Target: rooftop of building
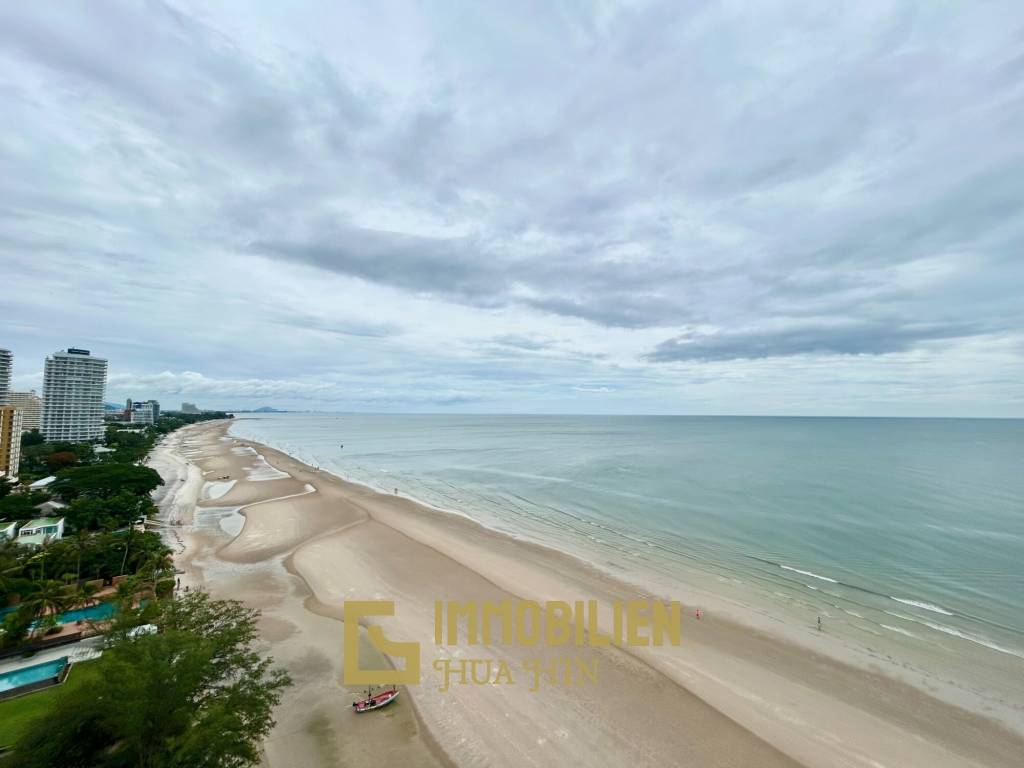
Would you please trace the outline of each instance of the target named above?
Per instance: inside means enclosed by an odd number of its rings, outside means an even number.
[[[56,526],[63,522],[65,518],[49,517],[44,517],[31,520],[22,526],[22,531],[47,527]]]

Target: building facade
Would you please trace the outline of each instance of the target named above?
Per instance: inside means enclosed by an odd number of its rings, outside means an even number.
[[[10,388],[12,364],[12,353],[6,349],[0,348],[0,406],[7,404],[7,400]]]
[[[47,357],[44,370],[44,385],[42,419],[42,433],[47,441],[68,441],[72,442],[98,440],[104,436],[104,406],[103,402],[107,373],[107,360],[92,356],[88,350],[70,348],[63,352],[57,352]]]
[[[44,402],[33,390],[28,392],[20,392],[10,391],[8,399],[8,404],[20,409],[22,413],[21,427],[23,432],[41,429],[42,407]]]
[[[20,410],[10,405],[0,406],[0,477],[11,478],[17,478],[20,464],[21,436],[22,432],[21,423],[22,414]]]
[[[154,400],[131,402],[131,407],[128,413],[130,422],[134,423],[149,424],[153,424],[159,417],[159,402]]]
[[[65,523],[65,518],[54,518],[40,518],[32,520],[21,527],[15,540],[18,544],[27,545],[42,546],[50,542],[59,540],[63,538]]]

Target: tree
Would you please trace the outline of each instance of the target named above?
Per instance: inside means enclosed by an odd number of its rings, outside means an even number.
[[[64,584],[55,580],[46,580],[35,583],[34,590],[23,603],[24,609],[30,613],[35,620],[48,613],[55,615],[59,614],[68,606],[70,599]]]
[[[21,445],[22,449],[28,448],[34,446],[43,444],[45,440],[43,436],[39,430],[35,429],[24,433],[23,432],[21,439]]]
[[[147,579],[146,584],[152,590],[152,594],[156,596],[160,577],[173,570],[170,554],[165,551],[148,553],[144,558],[138,571],[139,574]]]
[[[35,517],[38,513],[36,506],[40,501],[31,494],[19,494],[10,495],[0,498],[0,519],[6,520],[25,521]]]
[[[78,462],[78,458],[73,452],[66,451],[52,453],[46,456],[45,461],[46,466],[51,472],[55,472],[66,467],[70,467]]]
[[[6,605],[11,595],[16,594],[19,590],[28,586],[31,582],[22,576],[23,565],[18,557],[24,553],[12,542],[3,542],[0,546],[0,607]]]
[[[62,512],[68,526],[79,532],[100,529],[109,518],[106,504],[104,500],[88,496],[82,496],[72,500]],[[116,527],[113,523],[110,527]]]
[[[137,496],[145,496],[164,483],[159,474],[153,468],[117,463],[109,463],[69,468],[60,471],[57,475],[57,481],[52,484],[54,492],[69,500],[84,495],[102,498],[108,498],[125,490]]]
[[[76,564],[75,581],[81,581],[81,568],[82,556],[89,548],[91,541],[91,535],[85,530],[77,530],[72,540],[75,549],[76,557]]]
[[[99,590],[97,586],[89,582],[83,582],[78,585],[73,597],[72,605],[76,608],[85,608],[90,606],[97,602],[96,596]]]
[[[161,631],[157,634],[133,634],[120,630],[110,633],[108,648],[97,662],[96,684],[73,690],[27,730],[5,765],[15,768],[40,768],[47,766],[115,768],[123,766],[221,768],[242,768],[259,762],[259,745],[274,724],[271,714],[290,678],[253,650],[258,614],[235,601],[214,601],[201,592],[166,603],[155,620]]]
[[[31,613],[31,611],[22,606],[18,609],[6,615],[0,627],[0,647],[6,648],[20,645],[27,637],[35,617]]]

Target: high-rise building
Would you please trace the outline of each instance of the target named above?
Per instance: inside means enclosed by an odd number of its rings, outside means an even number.
[[[21,410],[8,405],[0,407],[0,477],[14,478],[18,476],[20,462],[21,430]]]
[[[64,352],[57,352],[47,357],[45,362],[42,422],[42,433],[47,441],[85,441],[101,439],[104,433],[104,406],[103,402],[107,372],[107,360],[91,356],[88,350],[69,348]]]
[[[43,401],[33,390],[28,392],[20,392],[10,391],[7,403],[22,411],[21,424],[22,431],[40,430],[41,426],[42,407]]]
[[[134,401],[129,400],[131,407],[129,411],[129,420],[133,423],[153,424],[159,417],[159,404],[157,400],[138,401]]]
[[[7,405],[7,399],[10,387],[12,363],[12,353],[6,349],[0,348],[0,405]]]

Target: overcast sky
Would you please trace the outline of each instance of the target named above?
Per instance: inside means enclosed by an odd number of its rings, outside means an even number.
[[[168,407],[189,399],[205,407],[260,406],[327,410],[1024,416],[1024,4],[1011,2],[695,3],[401,3],[103,2],[0,3],[0,345],[15,352],[15,387],[40,387],[43,357],[56,349],[79,345],[111,360],[108,400],[157,397]]]

